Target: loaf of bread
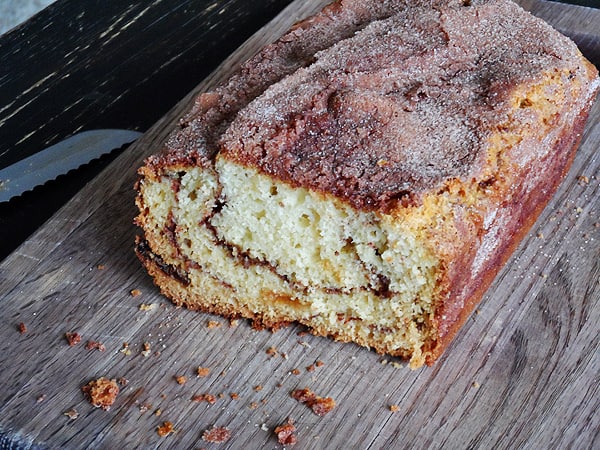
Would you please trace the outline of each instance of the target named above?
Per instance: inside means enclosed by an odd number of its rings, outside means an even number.
[[[573,42],[508,0],[338,0],[295,26],[242,65],[225,84],[201,94],[164,146],[139,169],[137,254],[163,293],[178,305],[226,316],[250,318],[256,326],[276,329],[289,323],[302,323],[315,333],[408,359],[412,368],[436,361],[553,194],[570,166],[599,83],[597,71],[580,53]]]

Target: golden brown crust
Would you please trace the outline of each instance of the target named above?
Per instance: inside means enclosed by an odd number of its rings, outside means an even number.
[[[441,306],[436,318],[440,335],[435,344],[427,353],[426,364],[431,365],[444,351],[467,320],[497,275],[526,236],[558,188],[561,182],[568,172],[576,153],[587,120],[588,112],[592,105],[592,100],[578,116],[572,127],[564,130],[553,152],[554,158],[550,161],[539,161],[540,166],[531,170],[540,170],[546,172],[546,181],[543,187],[523,197],[516,195],[511,206],[507,208],[517,213],[505,233],[513,238],[504,240],[502,246],[487,259],[481,276],[473,279],[471,274],[457,271],[451,283],[453,287],[447,298],[452,300]],[[518,190],[523,191],[524,177]],[[458,260],[455,268],[462,266]]]

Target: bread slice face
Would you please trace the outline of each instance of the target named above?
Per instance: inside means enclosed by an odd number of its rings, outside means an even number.
[[[339,1],[299,24],[243,65],[226,83],[202,95],[160,152],[149,158],[139,172],[136,221],[143,231],[137,242],[137,254],[163,293],[177,304],[204,311],[252,319],[257,326],[275,328],[294,322],[302,323],[318,334],[369,347],[379,352],[409,359],[413,368],[437,360],[552,195],[570,165],[598,85],[597,70],[583,58],[572,42],[507,0],[461,2]]]

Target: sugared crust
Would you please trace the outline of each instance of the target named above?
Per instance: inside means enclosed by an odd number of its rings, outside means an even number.
[[[219,150],[219,139],[237,113],[265,91],[271,85],[314,61],[314,54],[329,47],[338,41],[349,37],[372,21],[388,16],[405,4],[405,0],[394,0],[381,2],[380,7],[375,10],[363,6],[361,1],[353,0],[336,0],[315,15],[299,22],[274,43],[266,46],[256,55],[241,65],[228,81],[213,91],[199,95],[192,110],[180,121],[180,127],[172,133],[163,150],[147,159],[147,167],[159,174],[165,166],[190,165],[198,165],[210,168],[215,155]]]
[[[358,209],[390,211],[398,201],[417,201],[421,194],[440,187],[448,179],[478,177],[486,156],[487,139],[506,118],[512,89],[546,71],[571,69],[578,56],[571,42],[514,4],[505,1],[473,2],[433,2],[420,6],[415,2],[410,8],[400,9],[390,18],[373,22],[354,35],[317,54],[315,62],[274,85],[240,112],[221,139],[221,157],[257,168],[270,176],[295,186],[301,186],[333,195],[346,201]],[[375,11],[381,6],[378,2],[367,2]]]

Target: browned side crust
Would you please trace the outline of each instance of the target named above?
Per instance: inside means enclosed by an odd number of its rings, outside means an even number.
[[[521,176],[521,182],[510,205],[504,205],[516,213],[508,223],[506,234],[512,235],[512,239],[505,239],[495,253],[486,260],[483,270],[483,276],[475,278],[468,272],[460,272],[460,268],[470,266],[470,258],[466,257],[464,261],[457,261],[451,284],[453,288],[436,316],[439,336],[433,347],[428,351],[426,362],[429,366],[443,353],[478,304],[489,287],[536,221],[556,191],[569,170],[578,148],[590,109],[593,103],[593,97],[578,116],[572,127],[564,130],[549,159],[538,161],[538,166],[531,170],[542,171],[547,181],[545,185],[526,194],[524,185],[526,178]]]

